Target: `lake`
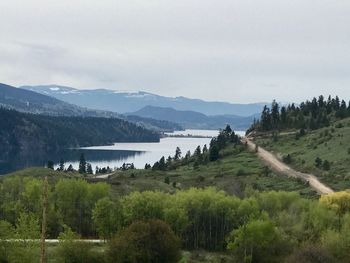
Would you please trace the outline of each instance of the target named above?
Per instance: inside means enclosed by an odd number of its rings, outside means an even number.
[[[47,153],[32,153],[24,156],[20,156],[0,162],[0,175],[28,167],[35,166],[45,166],[48,160],[53,160],[57,166],[61,158],[66,162],[66,168],[71,163],[75,169],[78,169],[80,153],[84,153],[86,159],[92,166],[94,171],[96,166],[103,167],[109,166],[110,168],[121,167],[123,163],[133,163],[136,168],[143,168],[147,162],[152,165],[162,157],[174,156],[176,147],[180,148],[184,156],[189,149],[192,153],[199,144],[202,148],[206,144],[209,148],[210,138],[180,137],[166,137],[161,139],[159,143],[116,143],[112,145],[87,147],[78,149],[69,149],[56,153],[49,154]],[[182,135],[203,136],[216,136],[219,131],[207,130],[186,130],[184,131],[177,131],[168,135],[178,136]],[[238,134],[242,135],[246,132],[239,131]]]

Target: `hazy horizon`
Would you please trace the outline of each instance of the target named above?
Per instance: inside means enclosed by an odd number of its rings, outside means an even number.
[[[350,99],[350,37],[349,22],[350,2],[346,1],[309,0],[288,2],[273,0],[230,1],[190,0],[185,2],[164,0],[140,1],[71,1],[63,0],[59,2],[38,0],[22,1],[0,1],[0,33],[2,37],[0,59],[1,82],[15,86],[53,84],[83,89],[139,90],[171,97],[181,96],[206,100],[239,103],[269,102],[273,99],[279,101],[298,102],[320,95],[338,95],[346,100]]]

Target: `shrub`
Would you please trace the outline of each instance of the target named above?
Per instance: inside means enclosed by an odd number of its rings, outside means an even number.
[[[118,263],[177,263],[181,256],[180,245],[180,240],[176,237],[174,233],[166,223],[160,220],[151,220],[149,221],[140,221],[132,224],[122,232],[109,242],[108,254],[111,262]]]
[[[320,168],[322,164],[322,159],[318,157],[315,159],[315,166],[318,168]]]
[[[322,165],[323,170],[328,171],[330,170],[330,162],[328,160],[324,160],[324,161]]]
[[[290,154],[286,154],[288,155],[283,156],[283,158],[282,158],[284,163],[289,164],[292,162],[292,158]]]
[[[296,249],[293,254],[288,257],[286,261],[286,263],[296,263],[294,262],[303,263],[329,263],[336,262],[333,256],[324,248],[320,246],[314,245],[307,245],[307,246],[300,248]]]

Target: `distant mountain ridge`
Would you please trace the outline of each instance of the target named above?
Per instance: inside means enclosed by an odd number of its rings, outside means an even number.
[[[147,106],[164,107],[168,107],[182,111],[194,111],[202,113],[206,115],[223,115],[227,114],[247,117],[261,112],[261,110],[266,103],[236,104],[225,102],[206,101],[198,99],[192,99],[184,97],[167,97],[140,91],[134,92],[107,90],[108,89],[81,90],[69,87],[54,85],[43,85],[39,86],[22,86],[21,88],[41,93],[42,94],[54,97],[63,101],[75,104],[84,107],[123,113],[135,112]]]
[[[185,128],[200,129],[219,129],[223,127],[228,124],[232,127],[237,130],[244,130],[248,128],[253,122],[254,118],[258,118],[259,115],[253,115],[248,117],[244,117],[233,115],[222,115],[208,116],[202,113],[197,112],[193,111],[182,111],[176,110],[172,108],[166,107],[161,107],[147,106],[135,112],[128,114],[148,118],[160,120],[167,120],[178,123]]]
[[[89,109],[90,108],[75,105],[55,98],[44,92],[40,93],[34,91],[23,89],[0,83],[0,106],[10,109],[13,109],[21,112],[37,114],[41,114],[55,116],[72,116],[93,117],[120,118],[132,122],[149,129],[160,131],[171,131],[181,129],[183,128],[177,124],[166,121],[162,121],[158,120],[141,118],[142,117],[135,118],[127,117],[118,113],[109,111]],[[69,92],[69,90],[65,90],[64,92]]]

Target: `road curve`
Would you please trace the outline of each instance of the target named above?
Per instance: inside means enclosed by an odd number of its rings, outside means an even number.
[[[319,181],[317,177],[311,174],[303,173],[297,171],[293,169],[278,159],[276,156],[259,146],[257,150],[257,155],[273,170],[278,173],[284,174],[289,177],[300,178],[305,181],[309,183],[310,186],[320,194],[329,194],[334,192],[333,190],[321,182]],[[248,148],[256,152],[256,144],[246,137],[242,138],[243,143],[247,143]]]

